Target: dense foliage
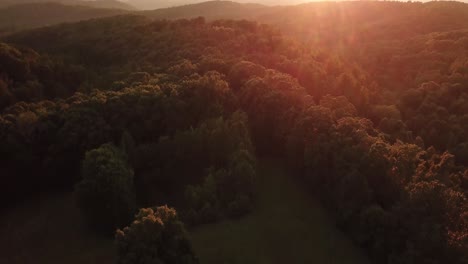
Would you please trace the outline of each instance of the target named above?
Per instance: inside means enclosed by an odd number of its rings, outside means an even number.
[[[468,163],[467,52],[466,5],[458,3],[385,3],[305,4],[306,9],[321,8],[314,15],[291,8],[274,9],[275,18],[266,14],[261,21],[289,21],[276,28],[255,22],[224,20],[208,22],[201,18],[166,21],[153,21],[141,16],[123,16],[62,25],[14,34],[5,39],[9,44],[2,44],[2,59],[15,66],[0,68],[6,93],[0,120],[0,132],[3,204],[10,205],[40,192],[69,190],[76,182],[96,180],[96,175],[113,175],[113,167],[118,166],[121,173],[111,179],[127,178],[134,171],[134,182],[116,186],[127,191],[134,188],[137,207],[145,208],[160,204],[169,204],[177,208],[182,219],[191,225],[207,223],[226,218],[239,217],[255,209],[256,179],[256,156],[277,156],[285,159],[297,181],[321,199],[335,219],[338,226],[366,250],[376,263],[466,263],[468,259]],[[153,239],[141,233],[148,228],[159,234],[166,232],[160,222],[174,221],[175,212],[167,209],[142,210],[130,228],[118,233],[118,240],[126,241],[127,231],[135,241]],[[68,81],[56,73],[67,67],[78,67],[85,78]],[[51,81],[36,69],[42,62],[41,58],[48,58],[51,64],[60,63],[51,74]],[[132,252],[138,245],[122,241],[122,261],[134,261]],[[62,93],[41,92],[62,83],[71,85]],[[93,170],[96,156],[104,155],[99,160],[114,166]],[[104,201],[115,201],[112,191],[101,193]],[[416,23],[421,17],[436,15],[423,23]],[[19,49],[21,44],[37,51]],[[309,27],[313,20],[320,26]],[[43,85],[29,87],[31,82]],[[25,89],[32,94],[19,93]]]
[[[195,75],[179,84],[164,82],[162,87],[158,86],[158,79],[152,79],[153,85],[136,84],[136,87],[126,88],[120,91],[94,92],[88,95],[78,94],[64,101],[51,102],[47,101],[31,104],[18,104],[6,110],[2,120],[2,167],[11,172],[2,186],[5,202],[14,200],[27,194],[48,190],[58,190],[70,187],[80,179],[80,165],[86,151],[94,149],[107,142],[121,143],[125,147],[129,164],[135,172],[135,183],[139,205],[150,205],[160,201],[175,201],[184,196],[185,186],[201,183],[208,168],[234,170],[238,163],[247,162],[253,168],[251,156],[253,150],[250,139],[246,115],[240,112],[226,111],[222,104],[228,104],[227,83],[219,79],[220,74],[208,73],[204,76]],[[240,194],[245,192],[249,202],[251,195],[248,189],[237,189],[249,184],[253,185],[254,181],[238,179],[245,185],[227,186]],[[203,104],[202,98],[212,93],[212,99],[209,104]],[[19,188],[25,180],[34,184],[23,188]],[[227,206],[238,198],[232,197],[225,201]],[[246,152],[247,158],[236,158],[239,153]],[[237,177],[236,172],[230,172],[232,177]],[[186,208],[187,202],[180,205]],[[39,167],[41,171],[33,173]],[[169,77],[160,75],[163,79]],[[89,175],[85,169],[84,175]]]
[[[53,60],[46,56],[42,56],[30,49],[26,48],[17,48],[0,42],[0,110],[19,101],[37,101],[59,97],[66,97],[70,96],[80,88],[84,80],[84,70],[81,66],[68,65],[59,60]]]
[[[162,206],[155,208],[147,208],[141,209],[130,226],[126,227],[122,230],[117,230],[116,234],[117,254],[117,264],[146,264],[167,263],[196,264],[198,261],[193,252],[186,232],[182,223],[178,218],[175,210],[166,206]]]
[[[76,187],[76,193],[79,205],[84,215],[87,219],[90,225],[98,229],[112,233],[117,228],[128,223],[135,210],[135,198],[133,178],[133,172],[127,163],[124,153],[116,147],[111,144],[107,144],[95,149],[87,152],[82,166],[82,180]]]

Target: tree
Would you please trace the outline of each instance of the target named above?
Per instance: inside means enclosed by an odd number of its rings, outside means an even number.
[[[240,89],[243,84],[254,76],[264,76],[265,72],[265,68],[261,66],[251,62],[245,61],[241,61],[232,67],[228,75],[228,79],[230,80],[231,87],[236,90]]]
[[[186,231],[183,224],[178,218],[175,210],[166,206],[162,206],[155,208],[145,208],[140,210],[132,224],[122,230],[117,230],[115,239],[117,244],[117,264],[194,264],[199,262],[194,254]]]
[[[193,225],[212,222],[224,217],[239,217],[248,213],[252,210],[255,198],[256,178],[256,164],[253,155],[248,151],[244,149],[240,149],[232,154],[227,168],[220,169],[210,168],[208,174],[201,185],[191,185],[187,187],[185,193],[188,206],[187,212],[184,216],[184,220]]]
[[[133,171],[126,162],[124,154],[116,147],[112,144],[105,144],[98,148],[87,152],[82,167],[82,180],[76,187],[76,193],[79,205],[86,219],[91,226],[101,231],[107,232],[111,232],[129,222],[134,211],[135,205],[135,197],[133,181]]]

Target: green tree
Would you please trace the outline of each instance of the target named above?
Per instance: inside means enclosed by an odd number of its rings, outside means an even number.
[[[175,210],[166,206],[154,208],[145,208],[140,210],[132,224],[122,230],[118,229],[116,233],[117,253],[118,258],[116,263],[120,264],[192,264],[199,263],[193,251],[183,224],[178,218]]]
[[[82,167],[82,180],[76,187],[76,193],[79,205],[86,219],[91,226],[101,231],[108,232],[112,232],[117,228],[127,224],[130,220],[135,208],[135,197],[133,181],[134,173],[125,160],[125,156],[118,148],[111,144],[105,144],[98,148],[87,152]]]

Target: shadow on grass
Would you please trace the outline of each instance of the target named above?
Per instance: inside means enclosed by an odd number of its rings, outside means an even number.
[[[362,251],[351,243],[334,225],[332,221],[320,205],[288,176],[283,167],[281,161],[275,160],[260,160],[259,165],[260,188],[258,204],[253,213],[244,218],[200,227],[191,232],[195,249],[200,258],[201,263],[208,264],[250,264],[299,263],[360,264],[369,263]]]

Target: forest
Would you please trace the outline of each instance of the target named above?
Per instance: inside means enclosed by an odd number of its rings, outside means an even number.
[[[0,3],[0,29],[0,226],[1,263],[117,263],[121,264],[258,263],[314,263],[461,264],[468,262],[468,5],[460,2],[320,2],[287,6],[269,6],[218,1],[155,10],[137,11],[126,3],[80,6],[65,2],[12,4]],[[83,249],[44,243],[50,231],[86,234],[88,246]],[[40,243],[49,252],[76,252],[66,256],[35,259],[27,253]],[[43,230],[32,212],[43,211],[44,196],[53,205]],[[330,255],[306,257],[306,253],[330,244]],[[294,233],[299,227],[310,231],[311,242]],[[229,239],[252,246],[244,255]],[[62,219],[82,219],[83,230]],[[321,207],[326,217],[305,215],[305,211],[316,212]],[[27,15],[38,10],[50,15],[44,18]],[[19,224],[27,220],[34,222],[29,232]],[[333,235],[320,235],[320,230],[340,235],[328,242]],[[67,210],[56,209],[60,201]],[[270,247],[268,241],[278,243]]]

